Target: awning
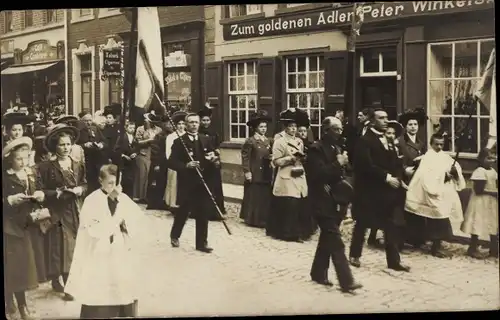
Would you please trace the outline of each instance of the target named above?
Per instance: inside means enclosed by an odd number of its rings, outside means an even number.
[[[4,70],[1,71],[1,75],[9,75],[18,74],[37,71],[46,69],[53,66],[59,62],[53,62],[55,63],[40,64],[36,65],[20,66],[13,66],[9,67]]]

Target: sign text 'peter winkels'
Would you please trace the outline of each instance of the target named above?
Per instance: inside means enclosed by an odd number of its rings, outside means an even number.
[[[299,13],[278,17],[263,18],[239,23],[228,23],[223,26],[223,30],[224,40],[232,40],[257,37],[261,37],[285,34],[300,33],[332,29],[338,27],[350,24],[353,17],[352,6],[330,10],[326,10],[318,12],[311,12]],[[401,18],[406,18],[421,15],[443,14],[448,13],[454,13],[493,8],[494,6],[494,0],[476,0],[474,1],[422,1],[400,2],[383,2],[364,5],[364,22],[370,22],[383,21]]]

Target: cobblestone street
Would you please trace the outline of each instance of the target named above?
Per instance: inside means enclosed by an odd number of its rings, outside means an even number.
[[[389,272],[385,267],[385,256],[383,252],[367,248],[362,258],[363,267],[353,270],[356,279],[365,286],[356,296],[341,293],[337,287],[328,288],[312,283],[309,277],[309,270],[317,241],[317,235],[310,241],[302,244],[277,241],[266,237],[264,230],[247,227],[236,218],[240,205],[228,204],[229,216],[228,223],[233,232],[233,236],[228,236],[221,223],[210,222],[209,242],[215,251],[209,255],[194,250],[194,220],[189,220],[184,230],[180,248],[171,248],[168,234],[173,221],[171,213],[155,211],[147,211],[141,242],[142,269],[132,281],[139,281],[142,285],[139,304],[139,316],[210,316],[300,314],[466,310],[499,309],[499,287],[498,260],[476,261],[464,256],[465,247],[461,245],[449,245],[455,256],[450,260],[441,260],[422,253],[414,252],[403,256],[403,261],[412,267],[412,273]],[[57,294],[51,291],[49,284],[44,284],[29,294],[31,308],[39,318],[78,318],[80,306],[78,301],[64,303]],[[352,225],[343,225],[345,240],[349,239]],[[89,290],[99,290],[99,285],[88,278]],[[336,284],[335,272],[330,268],[330,279]]]

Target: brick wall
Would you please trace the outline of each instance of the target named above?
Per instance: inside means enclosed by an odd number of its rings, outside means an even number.
[[[71,50],[77,48],[79,40],[86,39],[88,46],[92,46],[104,44],[108,35],[127,32],[130,28],[130,24],[123,14],[102,18],[98,18],[99,14],[99,8],[94,9],[94,19],[87,21],[73,23],[69,22],[68,27],[68,57],[71,57]],[[158,7],[159,18],[161,27],[174,26],[193,21],[202,21],[204,18],[204,6],[171,6],[169,7]],[[98,106],[100,102],[100,84],[98,78],[95,88],[95,105]],[[71,110],[73,96],[72,84],[70,80],[68,84],[69,94],[69,99],[68,104]],[[101,69],[98,52],[96,52],[95,61],[96,71]],[[68,78],[72,80],[72,64],[69,62],[69,74]],[[71,12],[68,12],[68,19],[71,20]]]
[[[216,6],[211,5],[209,6],[205,6],[204,12],[205,14],[205,63],[214,62],[215,60],[215,14]]]
[[[25,10],[15,10],[10,12],[12,13],[12,32],[19,32],[25,30],[27,31],[32,28],[34,29],[42,27],[48,24],[47,17],[47,10],[30,10],[33,15],[33,25],[25,29]],[[0,15],[0,35],[9,34],[5,27],[5,15],[7,11],[3,11]],[[63,21],[64,13],[64,9],[57,9],[57,21]]]

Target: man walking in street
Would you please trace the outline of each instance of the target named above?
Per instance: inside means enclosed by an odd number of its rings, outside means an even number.
[[[345,247],[341,235],[339,227],[343,217],[331,193],[334,186],[342,180],[344,166],[348,165],[348,157],[346,153],[341,154],[340,145],[343,126],[341,120],[335,117],[327,117],[322,124],[323,134],[321,140],[316,142],[308,150],[308,175],[312,210],[321,231],[314,260],[311,269],[311,279],[320,284],[333,287],[333,283],[328,280],[329,259],[332,259],[339,283],[342,291],[351,293],[363,286],[355,282],[344,251]]]
[[[203,175],[205,181],[211,190],[213,190],[214,179],[213,175],[215,166],[218,161],[214,148],[209,137],[198,133],[200,122],[200,117],[196,114],[188,114],[186,117],[186,134],[175,140],[172,147],[172,151],[169,159],[170,167],[178,173],[178,197],[177,201],[179,208],[175,215],[174,222],[170,233],[172,247],[179,247],[179,238],[190,213],[196,221],[196,250],[207,253],[211,253],[214,250],[207,245],[208,232],[208,220],[212,210],[215,210],[215,206],[196,171],[199,170]]]
[[[367,228],[381,228],[384,232],[385,248],[388,267],[395,270],[409,272],[410,268],[401,264],[398,248],[397,229],[394,222],[394,208],[401,196],[404,196],[400,176],[403,170],[402,165],[395,150],[390,148],[384,133],[388,126],[388,113],[382,109],[375,109],[371,120],[372,126],[358,142],[355,149],[354,170],[355,183],[352,213],[355,223],[350,250],[350,263],[357,268],[361,266],[360,259],[364,243]]]

